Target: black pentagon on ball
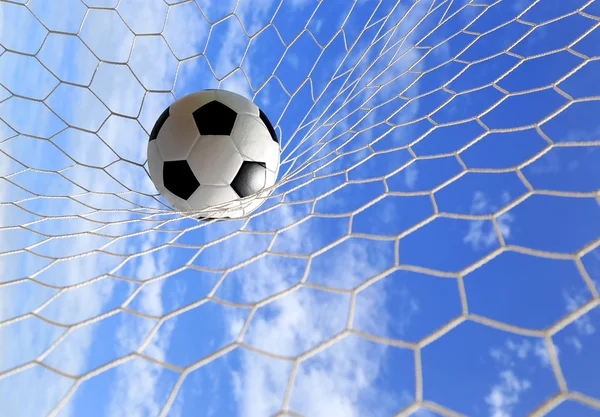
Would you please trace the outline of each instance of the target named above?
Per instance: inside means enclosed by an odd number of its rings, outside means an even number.
[[[169,107],[167,107],[159,117],[156,122],[152,130],[150,135],[149,140],[150,141],[157,139],[157,137],[162,127],[166,121],[169,116]]]
[[[191,169],[187,161],[183,160],[178,161],[170,161],[164,162],[163,173],[163,180],[166,189],[178,197],[187,200],[198,188],[200,184]]]
[[[264,188],[266,184],[266,163],[257,162],[243,161],[242,165],[240,169],[231,184],[231,186],[236,193],[241,197],[246,197],[255,194]]]
[[[222,222],[228,220],[232,220],[230,219],[232,218],[228,217],[219,218],[205,217],[200,216],[196,219],[205,222],[213,221],[214,222]]]
[[[277,143],[279,143],[278,140],[276,133],[270,121],[266,115],[261,109],[260,112],[259,116],[267,128],[270,134],[272,139]]]
[[[193,111],[193,117],[201,135],[230,135],[233,129],[237,115],[237,113],[221,102],[216,101],[212,101]]]

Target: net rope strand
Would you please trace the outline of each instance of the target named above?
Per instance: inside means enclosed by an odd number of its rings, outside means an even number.
[[[419,20],[411,21],[411,12],[425,3],[418,0],[409,5],[400,1],[384,16],[376,18],[383,3],[378,4],[352,43],[342,25],[323,46],[309,27],[321,5],[316,7],[306,25],[286,44],[274,20],[284,3],[280,0],[271,20],[254,34],[249,34],[237,12],[239,0],[232,12],[213,22],[199,9],[211,28],[202,52],[184,59],[178,58],[164,33],[171,9],[191,1],[170,5],[161,32],[134,36],[161,36],[179,63],[172,90],[145,90],[142,105],[150,92],[170,93],[173,98],[181,62],[203,56],[215,25],[230,18],[238,19],[248,41],[241,62],[247,58],[252,41],[267,28],[272,28],[286,51],[305,33],[321,50],[305,80],[292,92],[275,73],[285,58],[284,52],[269,77],[257,86],[253,86],[241,63],[222,78],[217,76],[208,58],[208,68],[219,85],[239,71],[250,86],[254,100],[270,82],[276,82],[287,96],[287,102],[280,115],[271,115],[282,144],[283,157],[280,178],[267,205],[268,212],[291,203],[283,201],[285,197],[318,181],[343,175],[344,181],[314,197],[292,201],[294,205],[306,201],[312,205],[309,214],[273,231],[250,231],[272,237],[267,249],[232,267],[219,269],[223,274],[206,297],[169,313],[158,316],[142,313],[127,306],[148,285],[186,269],[210,272],[214,269],[192,264],[202,251],[233,237],[250,232],[245,229],[251,218],[262,213],[262,209],[245,220],[239,229],[201,245],[179,244],[178,239],[186,233],[210,225],[203,223],[177,229],[178,223],[186,213],[174,213],[154,195],[145,195],[160,207],[141,204],[130,196],[141,194],[110,173],[109,168],[121,162],[142,166],[134,161],[125,159],[98,134],[109,118],[107,117],[95,132],[71,125],[48,106],[43,99],[34,99],[10,93],[2,102],[14,97],[40,102],[67,126],[48,138],[21,134],[51,143],[72,159],[73,165],[54,171],[31,167],[1,148],[0,154],[25,167],[0,179],[34,196],[0,203],[0,207],[13,206],[40,218],[17,226],[1,226],[0,230],[26,230],[42,236],[42,240],[31,245],[3,252],[0,256],[24,252],[50,260],[49,264],[24,278],[9,282],[0,282],[0,289],[23,282],[32,282],[58,291],[35,310],[0,322],[0,328],[33,316],[66,331],[33,361],[0,373],[0,378],[11,376],[35,364],[75,382],[48,416],[55,417],[83,382],[134,357],[138,357],[179,373],[179,377],[160,413],[161,417],[166,416],[187,375],[238,346],[293,365],[278,416],[308,417],[290,409],[292,387],[299,363],[328,348],[349,333],[371,341],[412,350],[415,358],[415,401],[396,416],[407,416],[421,407],[447,417],[462,415],[442,405],[423,400],[421,350],[463,322],[469,320],[509,333],[543,338],[559,392],[529,414],[534,417],[545,415],[563,400],[572,399],[600,410],[600,401],[568,389],[552,341],[552,336],[600,304],[598,293],[580,258],[600,245],[599,238],[576,253],[564,254],[505,244],[497,218],[533,195],[549,195],[570,198],[594,198],[600,204],[600,192],[572,192],[534,189],[520,170],[556,147],[600,145],[600,141],[554,143],[539,127],[575,102],[600,99],[596,97],[574,99],[557,85],[594,59],[573,50],[572,46],[600,26],[599,18],[584,11],[592,0],[575,10],[537,25],[520,18],[542,0],[537,0],[512,19],[484,33],[470,31],[466,27],[489,12],[495,4],[466,3],[458,8],[452,0],[433,2]],[[530,330],[470,313],[463,277],[507,250],[544,258],[573,260],[593,299],[565,315],[553,326],[544,330]],[[461,315],[416,343],[377,336],[352,328],[355,311],[356,294],[395,270],[414,271],[457,281],[462,307]],[[345,330],[297,356],[289,357],[270,353],[245,343],[243,337],[257,309],[302,287],[352,295]],[[224,305],[251,309],[235,342],[188,366],[180,367],[142,353],[164,321],[210,301]],[[453,273],[402,264],[397,251],[399,240],[439,217],[492,221],[500,247],[459,272]],[[158,320],[135,352],[121,357],[79,376],[72,376],[42,361],[75,329],[101,321],[122,311],[142,317]],[[395,266],[372,277],[354,289],[343,290],[307,282],[310,260],[351,236],[395,242]],[[456,214],[439,212],[434,194],[469,172],[516,173],[527,190],[525,194],[492,214]],[[242,304],[220,299],[214,296],[227,274],[265,255],[270,254],[309,260],[300,282],[259,302]],[[52,321],[39,313],[61,295],[107,277],[141,284],[118,308],[72,325]],[[395,236],[365,235],[351,231],[354,215],[389,195],[400,196],[428,195],[435,210],[431,216]],[[460,154],[491,132],[519,131],[534,128],[547,144],[545,148],[518,165],[508,168],[468,168]],[[491,129],[480,119],[509,97],[551,89],[566,98],[567,102],[534,124],[505,129]],[[510,94],[496,83],[524,61],[557,52],[565,51],[584,59],[580,64],[547,86]],[[278,236],[309,218],[316,217],[348,217],[348,233],[311,254],[277,252],[272,248]],[[597,21],[587,31],[564,47],[533,56],[522,56],[508,51],[540,27],[575,14]],[[387,179],[416,161],[452,156],[461,166],[462,171],[430,190],[410,192],[389,191]],[[123,258],[111,271],[76,284],[63,286],[46,283],[36,277],[59,263],[97,253]],[[118,271],[131,259],[166,247],[192,248],[195,252],[185,265],[142,281],[119,275]],[[484,129],[483,133],[455,151],[418,157],[412,147],[436,128],[474,121]],[[68,128],[92,134],[119,158],[102,168],[78,162],[52,140]],[[318,213],[315,209],[317,200],[333,193],[345,185],[382,182],[386,191],[349,214]],[[483,90],[489,86],[504,96],[478,115],[458,122],[438,123],[430,116],[455,97]],[[491,82],[459,93],[449,89],[448,84],[476,64],[492,59],[502,53],[518,59],[518,63]],[[529,26],[527,31],[501,52],[475,61],[460,60],[458,56],[481,38],[513,22]],[[361,135],[378,127],[397,128],[426,119],[434,126],[408,144],[377,151],[372,145],[385,140],[392,130],[376,135],[368,143],[350,151],[342,150]],[[89,252],[58,258],[36,253],[36,247],[55,239],[82,235],[109,238],[109,243]],[[12,178],[27,171],[40,175],[55,174],[84,191],[77,194],[49,197],[24,188]],[[348,171],[378,154],[407,150],[412,157],[387,175],[366,179],[351,179]],[[116,193],[93,191],[62,174],[74,165],[101,171],[128,191]],[[312,77],[326,51],[338,36],[342,37],[345,55],[318,94]],[[176,233],[168,241],[131,254],[111,253],[109,246],[118,240],[161,233]],[[452,62],[467,64],[439,88],[409,97],[404,95],[426,76]],[[483,12],[434,46],[418,46],[419,42],[468,8]],[[394,123],[393,118],[412,103],[440,91],[450,94],[450,98],[423,116]],[[86,214],[71,213],[44,215],[27,208],[24,203],[46,199],[71,201],[92,211]],[[437,48],[445,45],[462,33],[476,36],[455,55],[431,68],[422,71],[419,66]],[[308,84],[312,103],[293,132],[282,131],[280,125],[294,99]],[[31,229],[39,222],[77,219],[95,224],[96,228],[56,236]],[[412,82],[378,104],[368,107],[367,103],[409,72],[417,75]],[[135,208],[98,208],[82,199],[87,196],[113,198]],[[439,11],[444,11],[436,25],[413,44],[409,40],[423,22]],[[405,100],[383,121],[376,123],[368,118],[399,98]],[[140,230],[118,236],[111,234],[110,227],[132,225],[143,225]],[[404,70],[390,77],[388,73],[416,52],[422,55]],[[323,174],[319,171],[343,159],[352,161],[338,171]],[[114,8],[89,7],[86,13],[100,9],[115,11],[131,32],[136,33],[121,16],[118,5]],[[100,101],[104,101],[89,87],[103,61],[88,47],[99,62],[86,89]],[[59,79],[37,56],[5,48],[5,52],[35,57],[37,62]],[[69,34],[50,30],[31,8],[31,15],[48,31],[42,45],[51,33]],[[149,134],[140,120],[143,104],[136,117],[117,114],[135,121]],[[17,133],[4,139],[0,144],[19,136],[19,129],[0,118]],[[138,82],[144,86],[127,60],[126,64]],[[329,87],[339,85],[331,100]],[[362,37],[377,27],[372,39]],[[357,160],[351,158],[363,151],[366,155]],[[355,2],[343,23],[348,20],[355,6]],[[84,20],[76,36],[85,44],[80,35]],[[351,67],[344,70],[345,63],[353,60]],[[361,51],[365,39],[370,43]],[[135,42],[128,53],[131,58]],[[59,82],[46,98],[59,87]],[[116,114],[105,104],[111,115]]]

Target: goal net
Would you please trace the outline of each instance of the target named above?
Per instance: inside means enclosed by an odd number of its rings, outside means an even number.
[[[600,413],[599,355],[600,209],[600,3],[589,0],[398,0],[238,0],[234,1],[122,0],[0,1],[0,405],[5,416],[390,416],[591,416]],[[185,94],[208,88],[228,89],[252,99],[272,120],[281,143],[281,170],[268,200],[246,219],[200,222],[187,213],[174,211],[156,191],[147,172],[147,140],[155,121],[166,107]]]

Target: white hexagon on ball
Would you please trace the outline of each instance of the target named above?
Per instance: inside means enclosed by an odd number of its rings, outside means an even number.
[[[213,90],[215,93],[215,97],[218,97],[218,100],[233,110],[238,114],[247,114],[259,117],[260,113],[260,109],[252,102],[237,94],[224,90]]]
[[[211,101],[215,100],[214,91],[216,90],[205,90],[199,93],[189,94],[179,99],[170,105],[169,109],[171,114],[191,114],[197,109]]]
[[[209,135],[205,136],[201,136],[193,148],[188,158],[188,161],[191,168],[201,185],[207,185],[218,186],[223,185],[227,186],[231,184],[243,163],[242,157],[235,145],[232,141],[229,136],[218,136]]]
[[[211,218],[234,218],[246,216],[262,205],[272,190],[276,180],[280,162],[280,148],[274,129],[264,112],[249,100],[237,94],[222,90],[205,90],[185,96],[171,105],[159,117],[150,135],[148,150],[148,165],[151,178],[166,201],[179,211],[195,211],[194,216],[204,220]]]
[[[237,117],[231,137],[239,151],[246,160],[251,160],[265,163],[268,169],[274,172],[278,172],[279,162],[279,154],[280,152],[278,143],[272,140],[269,131],[263,122],[258,118],[246,114],[242,114]]]
[[[156,139],[160,153],[164,161],[174,161],[186,159],[199,137],[195,122],[191,115],[179,114],[168,117],[159,133]]]
[[[148,167],[150,175],[153,181],[155,186],[160,193],[164,190],[164,185],[162,173],[164,160],[160,154],[157,141],[155,140],[149,142],[148,147]]]
[[[202,209],[221,205],[238,199],[239,198],[232,188],[229,185],[225,186],[212,186],[208,185],[199,187],[195,192],[188,200],[190,206],[196,207]]]

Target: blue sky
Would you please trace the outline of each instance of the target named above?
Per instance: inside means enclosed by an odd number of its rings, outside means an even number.
[[[597,115],[600,108],[600,2],[583,0],[421,1],[254,0],[236,1],[113,0],[0,2],[0,401],[7,416],[161,416],[326,417],[391,416],[512,416],[591,417],[600,414],[600,298],[600,123]],[[283,147],[280,179],[269,200],[249,219],[202,224],[171,211],[148,178],[146,159],[147,138],[157,116],[178,97],[203,88],[224,88],[254,99],[275,125]]]

